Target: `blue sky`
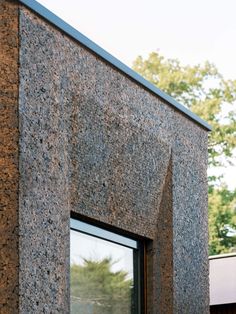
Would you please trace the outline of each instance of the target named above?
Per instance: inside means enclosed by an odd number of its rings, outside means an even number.
[[[117,1],[103,0],[39,0],[39,2],[110,53],[129,66],[138,55],[146,56],[152,51],[158,50],[165,56],[169,58],[177,58],[184,64],[192,64],[201,63],[207,60],[215,64],[226,79],[236,79],[236,0],[177,0],[121,0]],[[236,187],[236,181],[234,177],[235,167],[230,167],[225,171],[225,179],[231,188]]]

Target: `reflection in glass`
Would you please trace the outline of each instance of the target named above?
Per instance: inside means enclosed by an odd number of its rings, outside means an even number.
[[[133,249],[88,235],[77,231],[71,230],[71,246],[70,267],[71,281],[70,285],[71,293],[71,314],[127,314],[134,313],[133,288],[134,277],[133,262]]]

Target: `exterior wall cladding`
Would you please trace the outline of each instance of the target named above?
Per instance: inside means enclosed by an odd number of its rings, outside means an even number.
[[[0,155],[1,181],[1,283],[0,310],[2,314],[69,313],[69,263],[70,217],[76,215],[106,224],[147,239],[147,313],[159,313],[200,314],[209,313],[208,285],[207,218],[207,129],[153,93],[136,82],[94,53],[17,1],[1,0],[1,116],[1,150]]]

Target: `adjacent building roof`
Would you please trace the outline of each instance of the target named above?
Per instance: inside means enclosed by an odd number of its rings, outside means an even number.
[[[166,101],[171,105],[194,121],[202,126],[209,131],[213,128],[205,121],[179,103],[170,96],[159,89],[123,63],[99,46],[70,25],[40,4],[34,0],[19,0],[19,2],[23,4],[48,21],[55,26],[87,48],[110,64],[135,81],[162,99]]]
[[[236,303],[236,253],[232,254],[228,254],[213,256],[209,256],[210,280],[210,305],[229,304]]]

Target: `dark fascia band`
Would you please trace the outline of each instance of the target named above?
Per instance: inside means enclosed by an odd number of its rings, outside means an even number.
[[[68,35],[99,56],[107,62],[118,69],[143,86],[156,95],[164,100],[183,113],[191,119],[199,124],[209,131],[212,130],[211,126],[205,121],[179,103],[170,96],[159,89],[123,63],[99,46],[85,36],[46,8],[36,1],[34,0],[19,0],[19,2],[23,4],[45,19]]]

